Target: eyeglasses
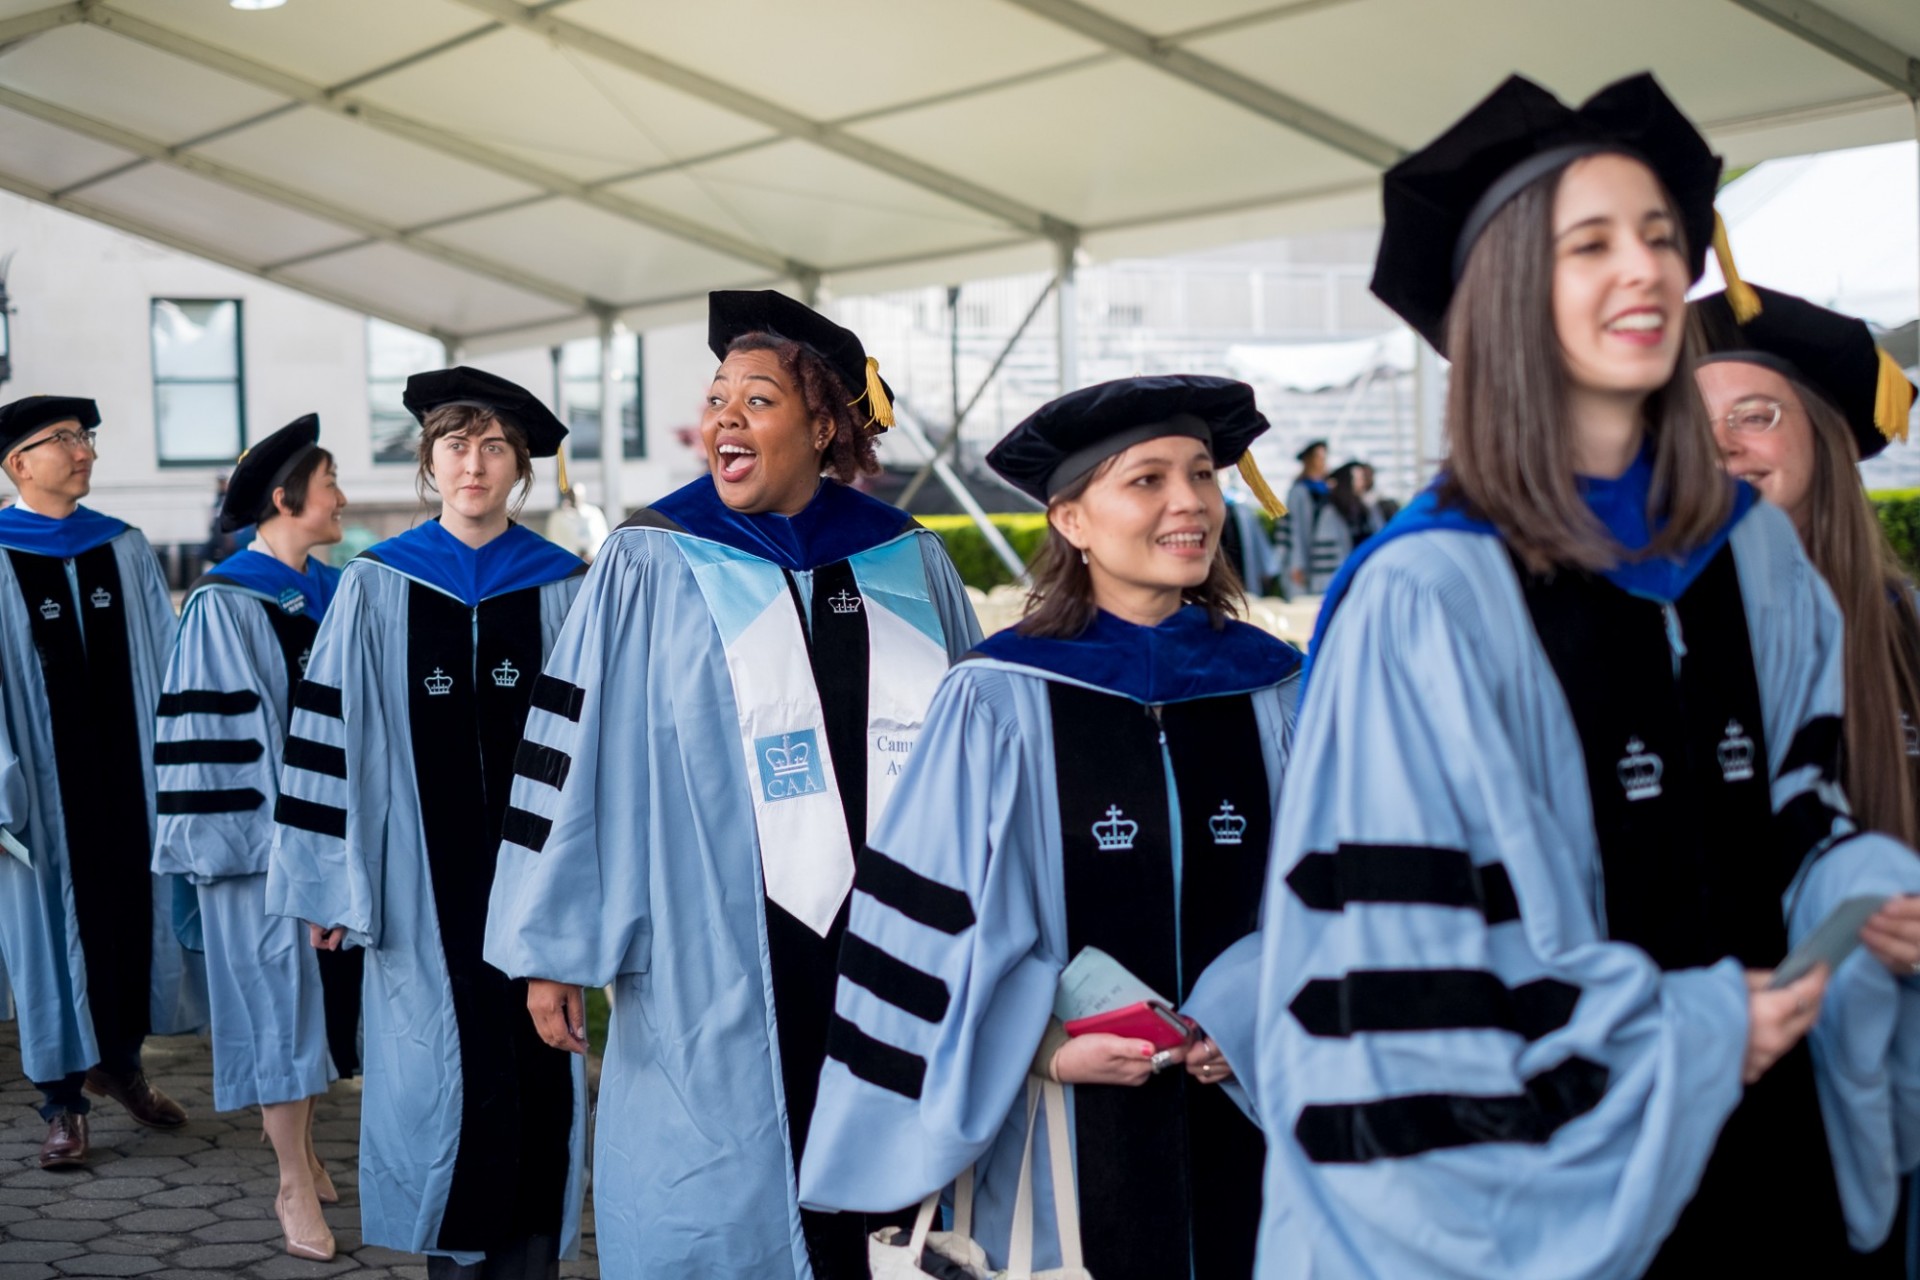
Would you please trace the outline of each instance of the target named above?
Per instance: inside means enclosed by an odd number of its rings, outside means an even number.
[[[1743,434],[1759,434],[1773,429],[1779,423],[1783,410],[1782,402],[1762,397],[1751,397],[1739,401],[1725,414],[1724,419],[1730,431]]]
[[[61,429],[43,439],[22,447],[14,452],[21,453],[38,448],[45,444],[53,443],[68,451],[83,447],[89,452],[97,452],[96,439],[98,429],[87,429],[77,432],[66,429]]]

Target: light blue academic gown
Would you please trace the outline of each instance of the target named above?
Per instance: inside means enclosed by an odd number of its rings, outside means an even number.
[[[920,1200],[975,1168],[974,1236],[994,1266],[1005,1266],[1027,1126],[1023,1086],[1050,1017],[1070,950],[1050,685],[1058,682],[1158,705],[1250,693],[1274,813],[1291,755],[1300,679],[1296,652],[1238,622],[1233,644],[1210,631],[1203,612],[1191,607],[1160,628],[1141,628],[1104,616],[1099,625],[1126,641],[1075,655],[1081,641],[1023,641],[997,656],[1005,631],[948,674],[930,711],[922,742],[872,843],[905,865],[914,888],[887,906],[871,889],[856,892],[849,932],[942,985],[951,997],[944,1017],[930,1022],[843,976],[836,1011],[864,1034],[924,1065],[917,1099],[856,1073],[845,1060],[829,1060],[800,1181],[803,1202],[823,1207],[874,1211]],[[1244,959],[1251,937],[1222,955],[1199,981],[1187,1008],[1221,1045],[1251,1042],[1253,1007]],[[1061,1266],[1045,1124],[1034,1134],[1035,1267]],[[1182,852],[1178,823],[1173,826],[1176,885]],[[907,910],[917,901],[946,906],[945,912]],[[1168,763],[1169,803],[1179,810]]]
[[[762,858],[725,648],[689,557],[741,555],[788,567],[800,599],[810,599],[814,566],[885,548],[891,563],[915,560],[947,653],[957,658],[979,638],[971,607],[941,541],[898,511],[828,482],[801,516],[740,516],[725,512],[703,478],[613,533],[597,557],[542,677],[555,695],[528,718],[527,749],[568,762],[558,787],[525,775],[515,781],[513,804],[550,828],[539,850],[503,843],[489,923],[486,958],[506,973],[615,989],[599,1094],[595,1165],[596,1239],[604,1275],[702,1280],[812,1276],[798,1211],[768,957]]]
[[[321,629],[296,703],[290,733],[309,745],[298,760],[290,754],[280,778],[281,808],[267,876],[268,913],[346,930],[346,945],[366,948],[363,996],[363,1076],[360,1179],[362,1236],[368,1243],[405,1251],[444,1254],[466,1266],[485,1254],[437,1247],[454,1175],[463,1103],[461,1040],[431,877],[410,722],[409,599],[415,583],[476,611],[487,600],[538,585],[540,648],[549,651],[581,583],[579,560],[517,525],[476,554],[431,521],[349,562]],[[584,1060],[575,1058],[569,1172],[564,1197],[560,1257],[575,1257],[585,1178],[586,1088]],[[480,684],[488,674],[459,668],[451,678]],[[475,778],[472,805],[483,804]]]
[[[12,988],[26,1076],[47,1082],[92,1067],[100,1058],[87,997],[86,963],[71,903],[73,891],[46,689],[14,573],[6,556],[0,556],[0,700],[5,742],[0,747],[0,824],[26,853],[0,858],[0,960]],[[14,507],[0,511],[0,547],[64,559],[72,581],[72,557],[111,543],[125,599],[118,602],[129,642],[135,715],[141,736],[148,836],[154,831],[156,786],[151,763],[154,713],[177,622],[154,550],[138,530],[82,506],[62,521]],[[174,876],[154,875],[152,896],[150,1024],[152,1034],[179,1034],[197,1029],[206,1022],[205,977],[201,957],[181,944],[197,932],[191,888]],[[95,802],[116,803],[115,797],[92,797]],[[78,598],[60,604],[80,609]]]
[[[1645,1270],[1694,1193],[1724,1123],[1741,1099],[1748,996],[1739,962],[1663,972],[1640,948],[1607,940],[1602,872],[1582,747],[1503,543],[1457,513],[1435,512],[1429,495],[1415,502],[1334,585],[1315,650],[1265,901],[1255,1093],[1270,1134],[1259,1277],[1631,1277]],[[1813,763],[1787,759],[1803,726],[1842,708],[1840,616],[1784,515],[1760,503],[1731,526],[1732,545],[1764,717],[1773,810],[1816,798],[1832,819],[1782,904],[1790,940],[1799,940],[1833,904],[1853,894],[1920,889],[1920,860],[1892,839],[1853,831],[1838,790]],[[1913,978],[1896,980],[1862,951],[1835,973],[1812,1043],[1818,1090],[1851,1243],[1865,1249],[1886,1236],[1902,1170],[1919,1159],[1920,1011]],[[1545,979],[1578,988],[1565,1025],[1530,1040],[1503,1028],[1310,1035],[1291,1008],[1306,983],[1365,971],[1442,967],[1491,973],[1510,990]],[[1370,1105],[1415,1097],[1482,1138],[1398,1157],[1367,1128]],[[1419,876],[1394,886],[1319,874],[1354,846],[1398,851],[1396,864]],[[1305,1125],[1324,1141],[1330,1118],[1358,1108],[1348,1139],[1362,1160],[1312,1160],[1292,1136]],[[1602,1090],[1564,1086],[1579,1062]],[[1645,581],[1676,572],[1670,561],[1636,566]],[[1755,1232],[1792,1231],[1792,1223],[1755,1221]]]
[[[315,559],[303,575],[260,552],[242,551],[197,585],[184,606],[178,640],[168,666],[156,732],[160,811],[154,871],[183,877],[198,888],[211,1005],[215,1107],[222,1111],[298,1100],[324,1092],[336,1073],[328,1049],[319,964],[303,923],[266,914],[266,871],[274,834],[273,814],[291,697],[286,651],[267,615],[268,608],[320,622],[341,572]]]

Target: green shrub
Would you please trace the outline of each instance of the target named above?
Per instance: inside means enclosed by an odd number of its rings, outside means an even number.
[[[1920,577],[1920,490],[1873,491],[1869,496],[1874,505],[1882,526],[1900,559],[1910,573]]]
[[[922,516],[919,523],[942,537],[964,583],[984,591],[1013,581],[1013,576],[969,517],[962,515]],[[1047,524],[1044,512],[991,515],[989,519],[1010,544],[1023,563],[1030,563],[1042,545]]]

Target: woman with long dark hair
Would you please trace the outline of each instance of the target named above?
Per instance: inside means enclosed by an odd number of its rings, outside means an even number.
[[[525,390],[486,372],[459,367],[410,377],[404,402],[421,422],[417,485],[440,496],[439,516],[370,549],[347,566],[296,695],[276,815],[280,825],[267,878],[268,911],[309,922],[314,947],[366,949],[360,1191],[363,1240],[393,1249],[426,1253],[433,1280],[541,1280],[575,1252],[585,1169],[586,1084],[581,1062],[543,1044],[525,1019],[525,985],[484,961],[481,948],[522,728],[536,697],[536,678],[585,573],[585,564],[513,520],[532,480],[532,458],[554,456],[566,427]]]
[[[1021,1094],[1029,1073],[1069,1086],[1085,1267],[1103,1280],[1246,1276],[1252,1267],[1263,1152],[1258,1130],[1217,1087],[1232,1071],[1211,1038],[1160,1044],[1135,1032],[1066,1036],[1055,1010],[1073,1016],[1060,988],[1067,965],[1097,949],[1174,1007],[1190,1003],[1203,970],[1256,927],[1272,819],[1292,731],[1299,653],[1234,617],[1243,591],[1219,544],[1227,516],[1217,470],[1235,464],[1268,425],[1244,383],[1180,375],[1121,380],[1070,393],[1040,409],[988,454],[997,473],[1047,506],[1049,525],[1023,621],[987,640],[943,682],[907,775],[869,851],[843,955],[836,1019],[847,1029],[825,1069],[801,1198],[836,1208],[873,1209],[927,1197],[972,1168],[976,1238],[994,1268],[1012,1265],[1018,1186],[1031,1123],[1037,1267],[1078,1265],[1064,1186],[1054,1183],[1055,1143]]]
[[[1292,1139],[1269,1143],[1260,1275],[1488,1277],[1852,1273],[1860,1181],[1880,1175],[1837,1158],[1805,1036],[1821,1013],[1840,1031],[1871,1021],[1912,1048],[1880,965],[1846,965],[1828,993],[1825,968],[1776,985],[1771,971],[1840,901],[1920,886],[1920,862],[1900,843],[1853,826],[1840,785],[1833,719],[1841,712],[1841,619],[1785,517],[1723,474],[1692,376],[1684,296],[1713,237],[1718,157],[1649,76],[1613,84],[1575,110],[1518,76],[1389,174],[1375,291],[1451,359],[1446,473],[1338,575],[1321,616],[1265,908],[1257,1094],[1263,1116]]]

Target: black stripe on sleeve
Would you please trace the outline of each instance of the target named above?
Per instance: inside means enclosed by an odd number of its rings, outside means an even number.
[[[343,719],[343,703],[341,690],[337,687],[323,684],[307,679],[300,682],[293,695],[292,703],[295,708],[309,711],[335,719]]]
[[[1788,747],[1780,771],[1783,776],[1807,765],[1816,765],[1822,778],[1831,781],[1839,779],[1839,762],[1842,739],[1842,720],[1836,716],[1826,715],[1812,718],[1800,728]]]
[[[840,956],[840,971],[843,976],[887,1002],[924,1021],[937,1024],[946,1016],[950,1002],[950,990],[946,982],[902,961],[855,934],[847,933],[844,939]]]
[[[507,842],[527,848],[536,853],[542,852],[552,829],[551,820],[511,805],[505,812],[502,827],[502,839]]]
[[[1286,878],[1296,897],[1310,909],[1337,912],[1354,903],[1442,906],[1480,911],[1490,926],[1520,919],[1518,905],[1507,871],[1499,862],[1475,867],[1467,851],[1440,847],[1343,843],[1333,852],[1313,852],[1302,857]]]
[[[312,802],[283,793],[278,799],[275,810],[275,821],[280,824],[343,840],[346,833],[346,811],[340,807]]]
[[[514,773],[558,790],[563,787],[572,765],[569,754],[524,738],[516,753]]]
[[[289,737],[285,745],[283,759],[287,766],[341,779],[347,778],[346,754],[343,748],[301,737]]]
[[[1302,1110],[1294,1134],[1309,1158],[1319,1164],[1358,1164],[1419,1155],[1430,1151],[1496,1143],[1544,1144],[1564,1124],[1590,1111],[1603,1098],[1608,1082],[1607,1068],[1575,1057],[1527,1081],[1521,1094],[1494,1096],[1447,1094],[1410,1095],[1354,1104],[1309,1105]]]
[[[531,702],[533,707],[575,722],[579,720],[583,707],[585,692],[583,688],[543,673],[536,680],[532,693]]]
[[[1553,979],[1542,979],[1510,989],[1494,974],[1479,970],[1449,969],[1415,969],[1407,970],[1357,970],[1340,977],[1309,980],[1289,1006],[1294,1017],[1311,1036],[1342,1037],[1363,1033],[1488,1029],[1509,1031],[1533,1042],[1567,1025],[1580,995],[1579,988]]]
[[[192,791],[161,791],[157,793],[156,801],[157,813],[164,815],[197,815],[250,812],[259,809],[266,799],[260,791],[250,788],[237,789],[216,789]]]
[[[976,918],[967,895],[961,891],[924,876],[870,846],[860,855],[854,887],[917,922],[950,935],[956,935],[973,926]]]
[[[827,1051],[829,1056],[843,1063],[853,1075],[862,1080],[914,1100],[921,1097],[926,1069],[925,1059],[872,1037],[844,1017],[834,1014],[828,1034]]]
[[[260,759],[264,753],[264,745],[255,739],[196,739],[183,741],[157,742],[154,748],[154,761],[157,766],[207,764],[246,764]]]
[[[258,708],[261,700],[256,692],[249,690],[226,692],[211,690],[184,690],[164,693],[159,698],[157,715],[163,717],[197,714],[228,716],[248,714]]]

